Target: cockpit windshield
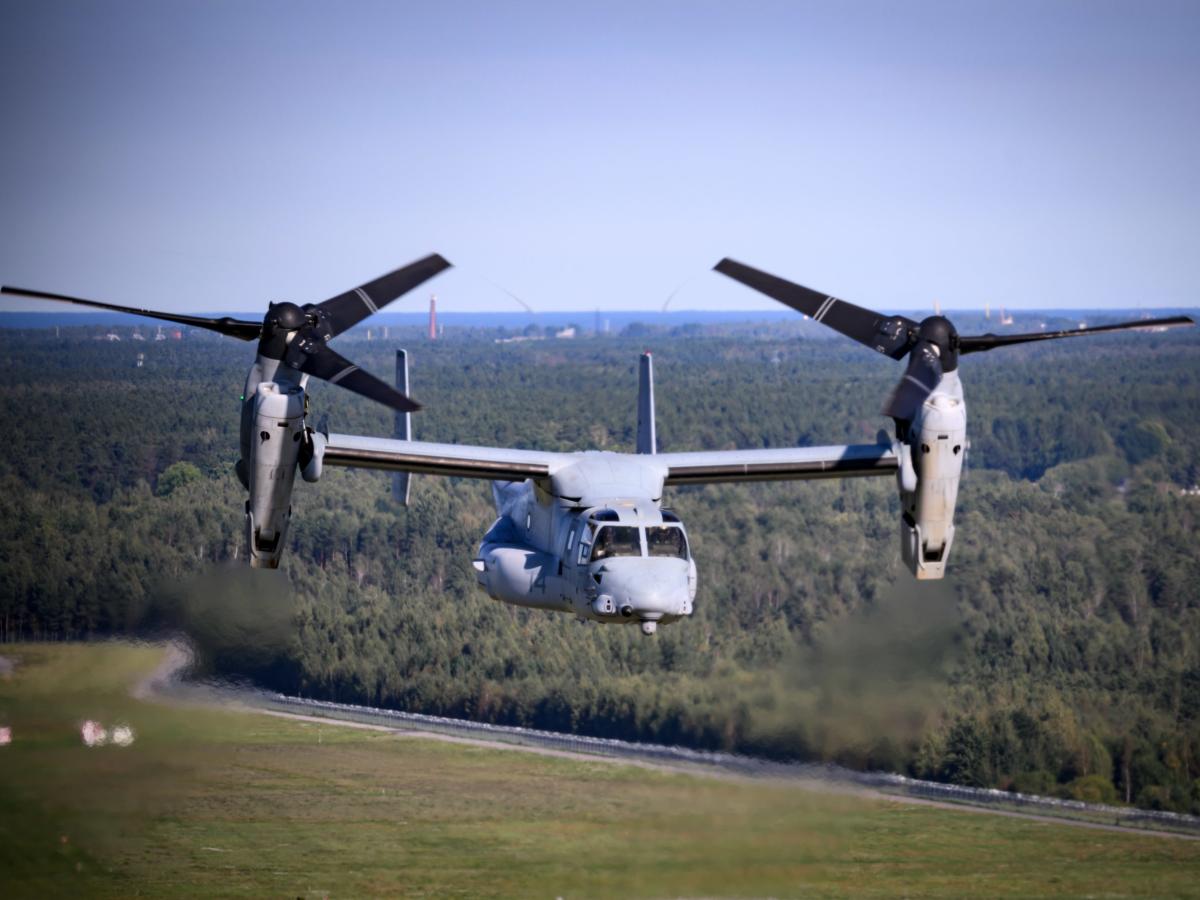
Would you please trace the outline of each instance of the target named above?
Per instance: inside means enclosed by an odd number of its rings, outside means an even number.
[[[641,544],[639,530],[636,526],[614,526],[608,525],[599,529],[594,542],[591,558],[592,562],[616,556],[641,556]]]
[[[662,526],[648,526],[646,530],[648,551],[650,557],[675,557],[683,559],[688,559],[688,550],[685,536],[681,528],[669,525]]]

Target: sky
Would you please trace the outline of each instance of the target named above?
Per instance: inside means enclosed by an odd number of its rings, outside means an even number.
[[[443,310],[519,311],[508,290],[537,310],[670,309],[765,309],[771,302],[709,270],[726,255],[865,306],[886,311],[946,308],[1196,307],[1200,296],[1200,2],[844,2],[372,3],[0,0],[0,282],[174,311],[255,311],[274,300],[319,301],[430,252],[441,252],[457,267],[429,284]],[[394,308],[424,308],[428,291],[421,290]],[[6,297],[0,311],[48,307]]]

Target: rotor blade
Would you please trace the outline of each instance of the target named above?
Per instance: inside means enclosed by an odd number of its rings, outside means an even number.
[[[1175,316],[1165,318],[1140,320],[1122,323],[1065,330],[1009,335],[984,334],[986,335],[959,337],[959,353],[962,354],[989,350],[995,347],[1114,331],[1152,329],[1165,328],[1196,324],[1190,316]]]
[[[163,312],[113,304],[63,295],[8,286],[0,287],[0,293],[36,299],[51,300],[104,309],[174,322],[213,331],[246,341],[257,340],[261,331],[261,323],[234,319],[230,317],[211,318]]]
[[[342,333],[403,295],[451,266],[439,253],[431,255],[321,303],[316,308],[325,314],[331,337]]]
[[[922,342],[911,353],[908,366],[904,376],[897,384],[882,411],[884,415],[903,420],[911,421],[926,399],[938,385],[942,377],[943,369],[935,345],[928,342]]]
[[[866,346],[897,359],[902,358],[911,348],[917,323],[903,316],[886,317],[880,314],[758,270],[726,257],[714,266],[715,270],[747,286],[756,290]]]
[[[399,411],[408,412],[419,410],[421,406],[401,392],[360,368],[334,351],[319,339],[301,355],[299,369],[303,372],[354,392]],[[289,346],[289,365],[293,355]]]

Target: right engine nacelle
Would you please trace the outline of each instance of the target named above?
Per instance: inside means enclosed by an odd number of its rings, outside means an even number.
[[[953,518],[966,447],[966,411],[957,372],[945,373],[936,391],[927,399],[900,448],[900,469],[898,474],[902,512],[901,535],[902,557],[917,579],[941,579],[944,575],[946,562],[954,539]]]

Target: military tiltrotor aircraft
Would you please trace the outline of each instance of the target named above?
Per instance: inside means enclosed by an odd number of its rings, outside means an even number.
[[[967,442],[965,404],[957,370],[959,356],[1002,346],[1102,332],[1195,324],[1185,316],[1030,334],[960,336],[950,321],[939,314],[918,322],[902,316],[884,316],[725,258],[714,269],[895,360],[909,356],[908,368],[882,410],[895,421],[895,440],[863,445],[657,453],[651,355],[640,357],[636,453],[591,451],[567,453],[413,441],[410,413],[420,407],[408,398],[407,355],[398,351],[395,389],[333,352],[326,342],[451,265],[436,254],[317,305],[271,304],[262,322],[180,315],[9,287],[3,293],[73,303],[155,317],[258,342],[258,354],[247,377],[241,420],[241,455],[235,470],[249,494],[244,513],[250,566],[276,569],[284,551],[295,474],[316,483],[326,465],[392,470],[394,497],[407,505],[412,472],[490,480],[498,517],[484,536],[473,564],[478,584],[492,598],[518,606],[573,612],[583,620],[640,624],[643,633],[692,614],[698,575],[682,521],[662,503],[664,489],[672,485],[896,475],[901,501],[901,558],[918,579],[941,579],[954,538],[953,516]],[[336,434],[308,426],[306,386],[313,375],[388,405],[396,412],[392,438]]]

